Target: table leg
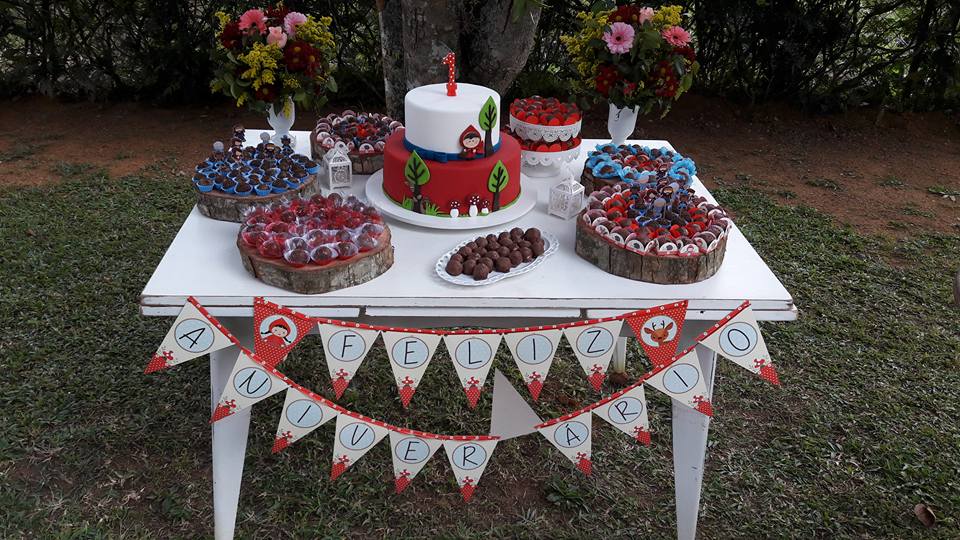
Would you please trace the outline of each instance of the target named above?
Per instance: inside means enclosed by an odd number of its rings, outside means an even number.
[[[611,362],[611,371],[614,373],[625,373],[626,369],[626,363],[627,337],[619,337],[616,343],[613,356]]]
[[[238,507],[244,460],[252,408],[246,408],[212,425],[212,461],[213,483],[214,535],[215,540],[228,540],[233,538]],[[210,365],[211,397],[211,411],[215,407],[239,354],[239,350],[235,345],[211,354]],[[228,327],[241,342],[248,345],[252,342],[252,321],[248,319],[225,320],[221,317],[220,322]]]
[[[705,456],[710,418],[690,408],[674,401],[672,405],[673,450],[677,525],[677,539],[682,540],[695,540]],[[716,354],[704,347],[698,345],[697,353],[706,382],[708,399],[712,396],[715,370]],[[684,326],[681,348],[688,346],[696,336],[714,323],[701,321],[687,321]]]

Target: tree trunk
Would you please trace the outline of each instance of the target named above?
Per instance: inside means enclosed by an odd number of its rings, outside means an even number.
[[[387,113],[402,120],[404,95],[409,89],[427,84],[447,82],[447,67],[441,61],[448,51],[457,54],[457,77],[459,81],[484,85],[503,94],[523,68],[533,46],[541,9],[534,4],[515,21],[511,20],[514,0],[381,0],[378,4],[383,59]]]

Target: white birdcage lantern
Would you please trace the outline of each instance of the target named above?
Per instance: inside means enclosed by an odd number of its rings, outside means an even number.
[[[567,178],[551,188],[548,209],[549,213],[564,219],[569,219],[578,215],[583,206],[583,201],[584,187],[576,179],[575,175],[567,168],[563,168]]]
[[[323,160],[327,173],[328,189],[350,188],[352,181],[352,163],[348,154],[348,147],[344,142],[338,141],[332,148],[327,151],[323,158]]]

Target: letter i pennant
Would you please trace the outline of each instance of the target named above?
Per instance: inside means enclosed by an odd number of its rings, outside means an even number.
[[[234,339],[224,327],[201,306],[196,301],[190,296],[146,368],[144,373],[150,373],[176,365],[206,354],[234,345]]]
[[[340,398],[359,368],[377,337],[379,331],[355,327],[333,325],[320,323],[319,328],[328,369],[336,397]]]
[[[663,305],[645,310],[627,318],[627,322],[633,330],[641,345],[653,364],[654,368],[661,367],[670,361],[676,353],[689,301],[685,301]]]
[[[322,402],[293,388],[288,388],[272,451],[276,453],[284,449],[289,445],[310,433],[321,425],[336,417],[338,412]]]
[[[591,451],[592,443],[591,411],[587,411],[573,416],[562,417],[537,427],[538,431],[572,462],[584,474],[588,476],[592,473]]]
[[[700,343],[744,368],[760,375],[760,377],[775,385],[780,385],[779,379],[770,359],[769,354],[755,317],[748,301],[744,303],[709,330],[700,336]]]
[[[441,339],[440,335],[428,333],[414,333],[385,331],[382,333],[387,353],[396,382],[402,404],[404,408],[408,406],[416,390]]]
[[[497,444],[497,439],[493,437],[463,437],[462,440],[448,440],[444,442],[444,447],[458,484],[462,496],[465,502],[469,502]]]
[[[595,391],[600,391],[622,327],[622,320],[616,320],[591,325],[571,327],[563,330],[564,334],[574,351],[591,384]]]
[[[550,368],[562,333],[560,330],[533,330],[535,331],[507,333],[504,338],[526,383],[533,400],[537,401]]]
[[[665,368],[657,372],[643,382],[647,384],[669,396],[675,401],[692,408],[708,416],[713,416],[712,404],[710,403],[705,380],[695,346],[687,350]]]
[[[483,333],[473,334],[455,334],[443,336],[444,342],[453,361],[454,366],[465,392],[470,408],[475,408],[481,395],[481,393],[501,340],[501,334]]]
[[[283,361],[296,344],[303,339],[313,327],[315,323],[307,317],[267,301],[257,296],[254,300],[254,350],[258,358],[270,367],[274,367]]]
[[[611,397],[609,401],[594,409],[593,413],[605,420],[611,425],[626,434],[632,437],[638,442],[648,446],[651,444],[647,409],[643,385],[637,385]]]
[[[395,481],[395,492],[399,494],[409,485],[412,480],[423,468],[427,462],[443,444],[442,440],[415,435],[389,431],[390,441]]]
[[[344,414],[338,414],[336,424],[334,446],[333,463],[331,471],[331,481],[336,479],[387,435],[388,430],[379,423],[375,423]]]
[[[211,418],[211,423],[218,421],[277,393],[287,388],[290,385],[277,375],[276,371],[250,358],[242,349],[239,355]]]

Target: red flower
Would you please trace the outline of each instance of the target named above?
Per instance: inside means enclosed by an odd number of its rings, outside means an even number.
[[[690,62],[696,61],[696,54],[693,48],[689,46],[684,46],[675,48],[673,52],[685,58]]]
[[[239,23],[235,21],[231,21],[225,25],[219,37],[219,40],[222,46],[227,49],[238,49],[242,43],[242,34],[239,28]]]
[[[282,21],[286,15],[291,11],[281,4],[277,4],[277,6],[270,8],[265,9],[265,14],[268,19]]]
[[[276,85],[266,85],[262,86],[254,92],[255,97],[259,100],[266,102],[272,102],[276,100],[277,96],[277,89]]]
[[[617,22],[623,22],[629,24],[637,24],[639,21],[640,9],[638,6],[630,5],[621,5],[609,16],[608,20],[610,23]]]
[[[599,66],[599,73],[595,80],[595,85],[596,91],[606,98],[609,94],[610,87],[616,82],[621,79],[621,76],[615,67],[609,65]]]
[[[290,71],[306,71],[311,74],[316,67],[318,56],[317,52],[314,47],[304,41],[296,40],[291,43],[288,43],[284,50],[284,61]]]

